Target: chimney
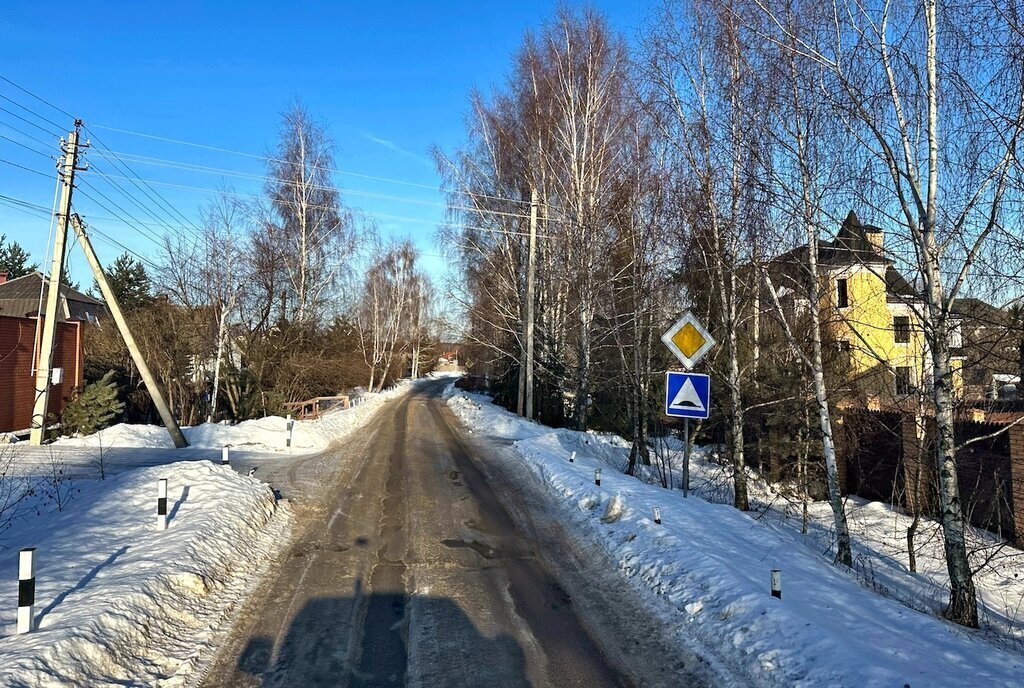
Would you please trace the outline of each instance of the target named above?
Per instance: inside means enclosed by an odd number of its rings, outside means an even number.
[[[866,238],[871,246],[872,252],[878,255],[882,255],[884,252],[884,231],[879,228],[873,227],[867,227],[865,233]]]
[[[4,284],[8,279],[8,275],[9,273],[5,271],[0,271],[0,284]]]

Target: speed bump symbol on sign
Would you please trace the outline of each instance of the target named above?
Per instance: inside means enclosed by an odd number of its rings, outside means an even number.
[[[710,381],[709,376],[703,374],[668,371],[666,375],[666,398],[665,413],[669,416],[684,418],[705,419],[709,417],[710,405]]]
[[[684,316],[662,335],[662,341],[666,346],[687,369],[691,369],[716,343],[714,339],[692,313],[688,311]]]

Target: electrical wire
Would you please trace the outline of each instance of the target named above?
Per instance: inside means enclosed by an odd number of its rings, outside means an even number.
[[[463,206],[459,206],[403,196],[346,188],[340,190],[344,195],[369,198],[453,210],[523,219],[529,219],[529,214]],[[225,176],[265,182],[274,182],[275,178],[253,173],[239,172],[228,169],[211,167],[176,161],[140,156],[128,153],[118,153],[114,155],[125,156],[133,162],[150,165]],[[336,187],[319,185],[304,185],[308,189],[334,191]],[[182,187],[193,190],[218,191],[207,187]],[[145,180],[152,183],[165,184],[169,183],[153,180]]]
[[[290,163],[291,161],[272,157],[187,141],[102,125],[93,124],[92,127],[120,133],[182,145],[240,156],[269,162]],[[437,186],[358,173],[333,168],[319,167],[324,171],[344,175],[407,186],[436,190]]]
[[[286,163],[290,161],[270,156],[257,154],[102,125],[91,125],[87,130],[103,150],[96,153],[123,168],[127,175],[99,174],[141,209],[145,205],[115,182],[115,178],[127,180],[146,195],[163,212],[168,212],[168,216],[180,218],[185,224],[197,232],[202,232],[190,219],[171,205],[151,184],[191,190],[216,193],[220,190],[203,187],[194,187],[144,179],[128,166],[123,156],[144,164],[157,164],[205,173],[217,173],[253,179],[268,179],[264,176],[126,153],[117,153],[104,144],[95,133],[94,129],[99,128],[135,136],[271,162]],[[461,206],[454,206],[405,197],[348,189],[347,194],[371,198],[424,205],[477,214],[488,214],[526,220],[527,214]],[[510,232],[500,229],[468,225],[458,222],[443,222],[383,213],[363,212],[368,216],[382,219],[461,228],[493,233],[525,236],[527,232]],[[348,176],[418,188],[436,190],[436,186],[374,175],[363,174],[335,168],[321,167],[326,171]],[[72,116],[67,111],[1,75],[1,79],[62,114]],[[59,128],[57,123],[10,98],[0,95],[5,99],[42,120]],[[148,224],[117,206],[135,222],[130,223],[122,217],[118,218],[137,231]],[[4,108],[0,108],[20,120],[49,134],[55,135],[43,127]],[[525,199],[512,199],[480,194],[479,198],[489,198],[515,204],[525,203]],[[145,209],[146,214],[157,220],[159,225],[172,228],[151,210]],[[0,160],[6,164],[37,174],[42,173],[6,160]],[[233,196],[255,198],[259,196],[227,192]],[[144,184],[152,194],[141,188],[137,182]],[[103,195],[113,205],[117,205],[110,198]],[[108,212],[118,215],[103,205]]]
[[[262,155],[215,146],[155,135],[102,125],[93,124],[91,127],[165,142],[235,155],[268,162],[290,164],[291,161],[271,156]],[[398,179],[354,172],[337,168],[329,168],[321,166],[315,166],[324,171],[338,174],[399,185],[428,189],[434,191],[438,190],[437,185],[425,184]],[[511,203],[522,204],[528,204],[529,200],[481,194],[476,197]],[[123,155],[136,155],[128,153],[119,153]],[[177,162],[164,160],[161,162]],[[152,160],[162,160],[157,157]]]
[[[147,230],[140,229],[138,225],[138,219],[128,211],[114,201],[108,196],[91,184],[84,181],[81,183],[91,189],[116,208],[123,213],[128,216],[131,220],[126,219],[83,189],[78,189],[81,194],[88,198],[145,238],[159,248],[163,248],[163,245],[157,236],[151,233]]]
[[[0,125],[8,128],[26,138],[45,147],[50,147],[52,143],[44,141],[34,136],[27,133],[8,123],[9,122],[0,121]]]
[[[123,196],[155,221],[156,224],[173,233],[177,230],[157,215],[153,210],[143,203],[136,197],[115,181],[107,179],[111,185],[119,191],[122,196]],[[133,215],[133,219],[138,224],[144,226],[148,226],[152,223],[145,222],[141,220]],[[190,228],[181,227],[181,229],[191,232]],[[95,163],[93,163],[90,169],[95,168]]]
[[[53,157],[46,153],[44,153],[34,148],[2,134],[0,134],[0,138],[29,151],[50,159]]]
[[[154,189],[132,169],[112,151],[106,145],[88,126],[86,130],[92,138],[94,138],[99,146],[113,157],[117,164],[125,171],[132,175],[135,179],[128,179],[132,184],[146,195],[153,201],[153,194],[161,201],[166,208],[170,209],[172,218],[175,214],[186,223],[192,226],[198,234],[202,231],[182,213],[179,211],[165,198]],[[146,189],[144,189],[134,180],[137,179],[145,185]],[[103,152],[99,150],[99,154],[102,156]]]
[[[24,166],[5,159],[0,159],[0,163],[3,163],[23,170],[31,173],[49,178],[48,174]]]
[[[103,239],[105,243],[113,247],[118,248],[134,257],[148,266],[157,271],[161,267],[145,256],[131,249],[97,228],[90,226],[89,233]],[[15,199],[4,195],[0,195],[0,205],[4,205],[35,217],[44,218],[48,213],[45,207]]]
[[[65,115],[74,119],[74,116],[65,110],[55,105],[49,101],[34,93],[22,86],[16,83],[7,77],[0,75],[0,80],[4,81],[42,103]],[[40,118],[45,119],[41,115]]]
[[[55,133],[36,123],[31,121],[12,111],[0,106],[0,111],[4,112],[27,124],[36,128],[51,136],[59,137],[61,135]],[[8,99],[0,94],[0,98]]]

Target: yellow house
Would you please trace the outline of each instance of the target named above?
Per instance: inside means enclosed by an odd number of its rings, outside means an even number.
[[[823,295],[820,311],[827,338],[841,364],[846,384],[854,395],[870,406],[878,408],[890,407],[929,387],[931,379],[930,350],[922,331],[920,315],[925,305],[919,294],[884,254],[884,233],[881,228],[860,223],[855,213],[851,211],[843,223],[834,241],[819,241],[818,266]],[[953,360],[954,393],[962,389],[962,358],[957,355]],[[806,266],[807,247],[803,246],[777,259],[787,262],[795,260]],[[951,345],[957,354],[961,346],[959,329],[955,320],[952,324]]]

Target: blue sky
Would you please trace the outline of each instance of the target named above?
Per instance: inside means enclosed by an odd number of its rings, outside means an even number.
[[[525,0],[513,3],[464,2],[290,2],[255,0],[248,2],[59,2],[8,0],[0,14],[0,74],[77,116],[113,151],[255,174],[264,173],[261,160],[125,134],[115,128],[256,154],[265,153],[275,140],[281,112],[296,97],[326,125],[337,143],[337,167],[353,174],[336,177],[347,203],[373,215],[385,236],[411,237],[426,254],[438,254],[433,235],[444,210],[429,150],[434,143],[449,151],[461,142],[469,88],[500,84],[526,29],[535,28],[555,13],[556,1]],[[258,193],[260,182],[132,161],[130,166],[175,209],[154,211],[161,222],[182,224],[175,211],[195,221],[199,204],[211,194],[171,185],[211,188],[228,181],[240,194]],[[75,208],[94,227],[146,256],[157,252],[155,244],[113,217],[84,194],[88,193],[120,215],[157,225],[157,220],[129,202],[96,172],[117,173],[112,164],[93,153],[94,172],[81,175],[95,186],[75,197]],[[45,251],[49,220],[0,204],[0,232],[20,242],[40,261]],[[50,208],[54,192],[53,180],[0,162],[0,193]],[[634,38],[654,2],[593,2],[627,38]],[[56,137],[0,110],[0,134],[43,152],[56,152]],[[53,162],[0,137],[0,159],[52,174]],[[70,119],[0,80],[0,94],[67,128]],[[0,106],[50,131],[55,128],[0,97]],[[72,263],[73,278],[88,286],[92,280],[78,250]],[[112,260],[121,250],[96,240],[102,261]],[[426,266],[435,275],[445,271],[442,258],[426,255]],[[364,176],[388,178],[406,185],[369,179]],[[400,196],[403,200],[380,199],[372,195]],[[118,182],[134,193],[125,179]]]

